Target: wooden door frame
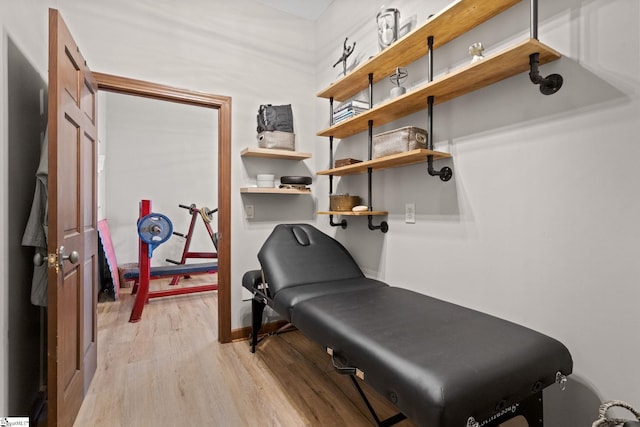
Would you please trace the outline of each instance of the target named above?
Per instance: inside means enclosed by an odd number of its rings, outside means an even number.
[[[230,342],[232,338],[231,325],[231,300],[230,275],[231,265],[230,261],[231,253],[231,107],[231,97],[192,91],[134,79],[101,73],[92,72],[100,90],[155,99],[163,101],[174,102],[218,110],[218,231],[219,235],[218,248],[218,341],[222,343]]]

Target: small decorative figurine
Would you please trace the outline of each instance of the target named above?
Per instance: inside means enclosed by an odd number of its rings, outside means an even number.
[[[408,76],[408,72],[405,68],[397,67],[396,72],[389,77],[390,81],[395,84],[396,87],[392,88],[390,92],[390,97],[394,98],[403,94],[407,91],[401,84],[405,81]]]
[[[343,75],[346,75],[346,62],[348,57],[352,54],[356,44],[354,41],[352,46],[347,46],[348,37],[346,37],[343,46],[343,54],[333,66],[334,69],[338,64],[342,62],[343,68]]]
[[[474,63],[480,60],[484,59],[483,53],[484,49],[484,48],[482,44],[483,43],[477,42],[469,46],[469,54],[473,56],[471,62],[472,63]]]
[[[398,39],[400,13],[398,9],[392,8],[382,9],[377,15],[376,18],[378,29],[378,38],[379,46],[381,51],[390,45]]]

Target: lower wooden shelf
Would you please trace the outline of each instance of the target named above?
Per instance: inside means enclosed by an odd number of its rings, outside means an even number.
[[[389,168],[404,166],[417,163],[426,162],[429,155],[433,156],[434,160],[442,159],[452,157],[449,153],[435,151],[424,149],[415,149],[409,151],[391,155],[367,161],[361,162],[327,170],[318,171],[316,175],[334,175],[339,176],[366,173],[370,167],[373,170],[379,170]]]
[[[389,214],[387,211],[360,211],[356,212],[352,211],[319,211],[318,214],[321,215],[331,215],[354,216],[381,216]]]
[[[240,193],[251,194],[287,194],[298,195],[311,194],[311,190],[302,190],[286,188],[280,188],[258,187],[248,187],[244,188],[240,188]]]
[[[271,149],[256,147],[248,147],[241,151],[241,156],[246,157],[259,157],[281,159],[302,160],[310,158],[312,156],[311,153],[293,151],[278,149]]]

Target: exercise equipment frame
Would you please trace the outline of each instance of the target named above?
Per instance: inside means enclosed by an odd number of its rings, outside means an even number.
[[[216,273],[218,270],[217,263],[214,265],[209,263],[203,264],[188,264],[172,267],[169,273],[165,273],[167,269],[163,267],[151,268],[151,259],[148,255],[149,248],[148,244],[139,239],[139,252],[138,283],[133,287],[132,294],[136,294],[129,321],[133,323],[140,321],[145,304],[149,302],[149,299],[163,297],[217,290],[219,285],[213,284],[180,288],[167,290],[150,291],[150,282],[151,278],[158,278],[189,274],[199,274]],[[151,213],[151,200],[142,200],[140,203],[140,219]]]

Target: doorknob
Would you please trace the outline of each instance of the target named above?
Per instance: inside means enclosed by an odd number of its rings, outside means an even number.
[[[73,264],[77,263],[79,259],[79,253],[75,250],[70,253],[69,255],[65,255],[64,252],[64,247],[61,247],[60,250],[61,259],[62,259],[61,263],[62,265],[62,261],[67,260]]]
[[[33,264],[36,266],[40,266],[44,264],[45,259],[48,259],[48,255],[44,254],[38,252],[34,255],[33,260]]]
[[[55,268],[57,274],[59,271],[59,269],[63,268],[63,264],[66,259],[73,264],[76,264],[79,260],[79,253],[74,250],[69,255],[65,255],[64,245],[59,247],[55,254],[49,254],[35,253],[33,260],[34,265],[39,266],[43,265],[46,259],[47,264],[49,268]]]

